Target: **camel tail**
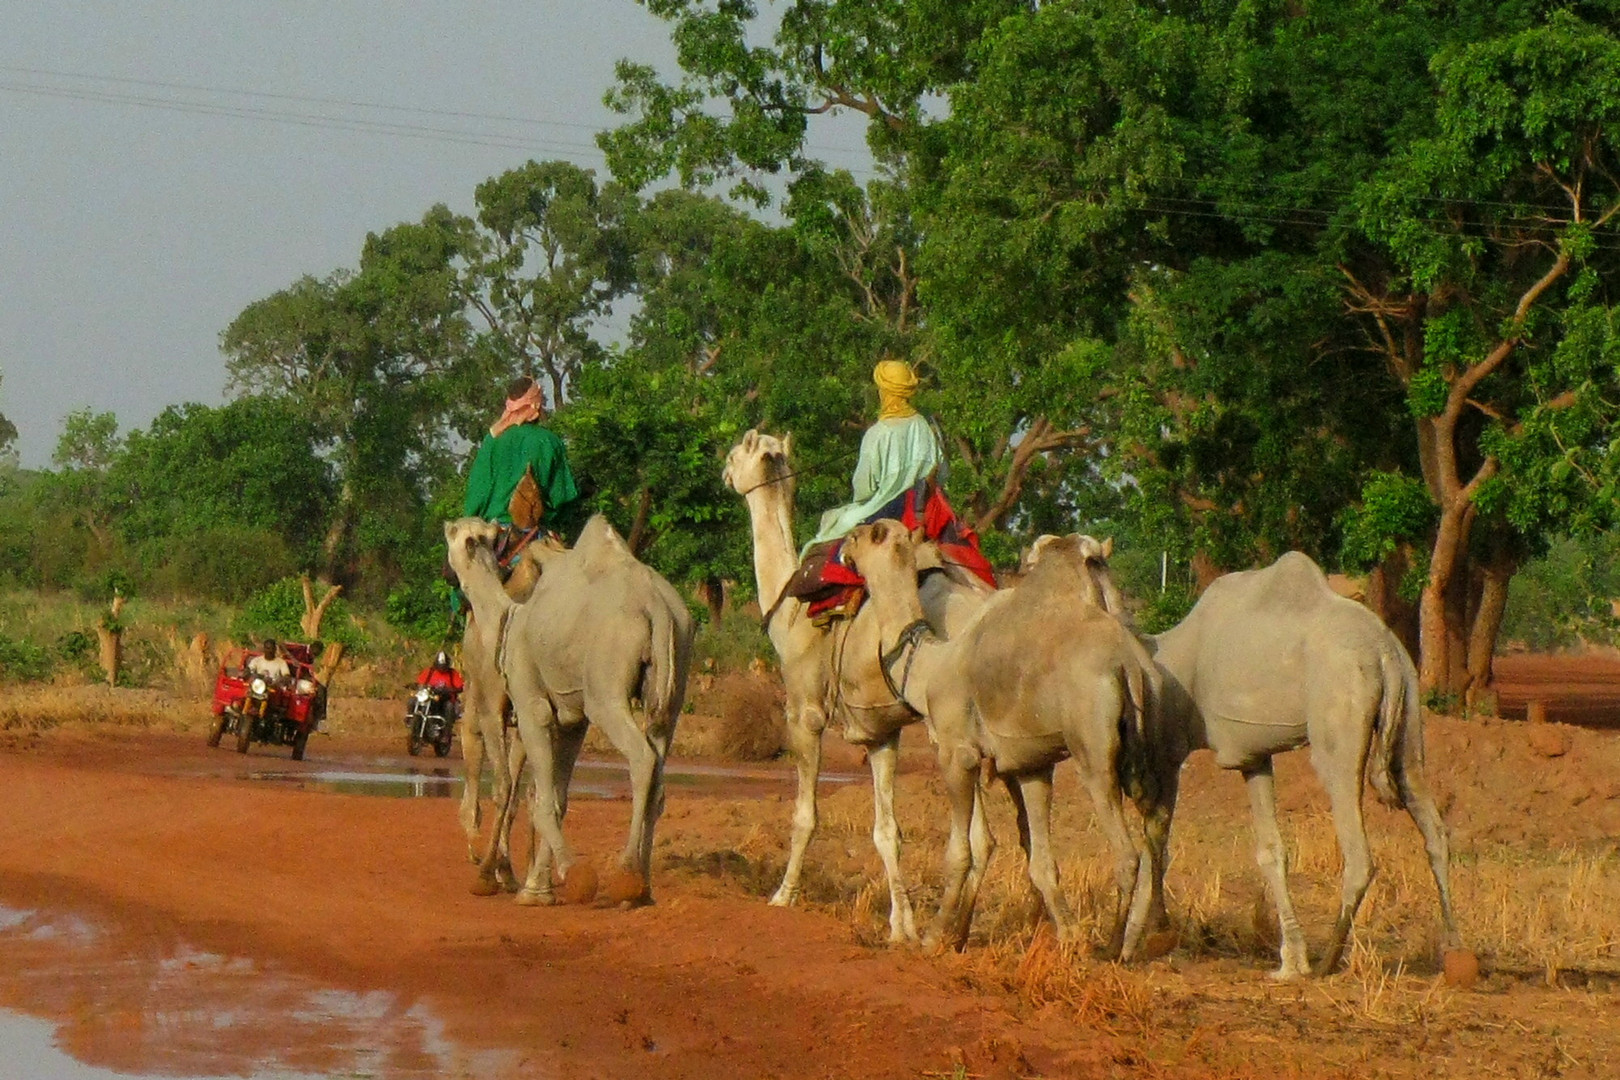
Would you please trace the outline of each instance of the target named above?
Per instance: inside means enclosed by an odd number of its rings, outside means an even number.
[[[643,678],[643,702],[649,724],[670,723],[679,715],[683,702],[685,687],[680,675],[686,669],[681,656],[689,647],[690,635],[682,633],[676,618],[659,605],[649,605],[648,613],[651,634],[649,663]]]
[[[1131,714],[1128,722],[1122,723],[1119,770],[1121,785],[1127,796],[1139,802],[1143,800],[1156,801],[1158,796],[1155,770],[1150,765],[1148,712],[1156,706],[1152,696],[1152,684],[1141,667],[1129,664],[1126,671],[1125,686],[1129,700]]]
[[[1410,769],[1421,772],[1423,749],[1423,725],[1415,668],[1402,647],[1391,639],[1379,647],[1382,691],[1372,745],[1367,764],[1368,777],[1380,801],[1393,808],[1405,807],[1401,776]]]

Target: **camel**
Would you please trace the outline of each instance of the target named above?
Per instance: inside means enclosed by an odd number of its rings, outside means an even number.
[[[780,884],[769,903],[786,907],[798,898],[804,857],[817,825],[817,783],[820,771],[822,735],[832,715],[843,720],[845,739],[866,749],[874,790],[874,843],[884,863],[890,898],[890,942],[917,941],[915,918],[900,866],[899,832],[893,809],[893,790],[901,729],[919,717],[887,688],[877,661],[876,623],[871,615],[863,612],[834,629],[824,630],[811,624],[805,603],[783,593],[799,562],[792,529],[794,490],[790,435],[781,439],[751,429],[727,455],[724,481],[746,499],[751,519],[757,592],[765,612],[765,628],[779,658],[785,689],[787,735],[796,766],[797,786],[788,861]],[[921,604],[930,625],[946,635],[961,627],[993,590],[970,574],[946,566],[944,573],[930,575],[921,588]]]
[[[1382,803],[1406,809],[1422,836],[1438,891],[1446,952],[1461,948],[1450,895],[1448,841],[1444,824],[1425,783],[1423,725],[1414,666],[1404,647],[1371,611],[1333,592],[1323,572],[1308,556],[1292,551],[1267,568],[1228,574],[1212,583],[1183,622],[1148,642],[1164,684],[1159,708],[1150,715],[1148,767],[1154,776],[1139,799],[1152,863],[1150,920],[1164,924],[1163,878],[1180,766],[1194,749],[1209,748],[1222,768],[1240,770],[1249,790],[1258,862],[1282,929],[1281,962],[1273,977],[1288,979],[1309,973],[1304,936],[1287,891],[1285,850],[1277,824],[1272,759],[1275,754],[1309,745],[1314,769],[1329,794],[1343,861],[1341,904],[1332,936],[1316,970],[1324,975],[1335,969],[1374,871],[1360,805],[1365,773]]]
[[[631,903],[649,899],[653,832],[664,805],[664,767],[684,698],[695,627],[686,605],[668,582],[637,560],[600,514],[589,521],[574,549],[539,553],[540,577],[527,601],[515,604],[501,587],[491,547],[495,527],[472,517],[445,524],[450,561],[481,625],[494,628],[494,655],[515,712],[522,756],[515,755],[503,807],[483,863],[487,874],[515,798],[516,775],[525,757],[532,763],[531,818],[538,837],[519,904],[552,904],[552,863],[564,881],[577,860],[562,832],[569,782],[589,723],[596,724],[630,763],[632,808],[628,842],[618,862],[622,873],[635,876],[635,887],[617,898]]]
[[[501,807],[506,801],[508,778],[518,775],[509,765],[505,718],[507,698],[505,683],[495,665],[496,623],[479,623],[475,612],[469,612],[463,633],[461,663],[464,679],[460,725],[464,775],[464,783],[458,816],[467,839],[470,861],[481,864],[485,853],[479,838],[482,821],[480,798],[481,777],[486,756],[492,765],[494,806]],[[537,583],[545,560],[567,548],[548,536],[531,542],[502,588],[515,604],[526,601]],[[501,882],[516,888],[506,856],[503,838]]]
[[[924,944],[965,945],[978,888],[994,846],[986,822],[978,780],[981,770],[1001,777],[1014,803],[1029,875],[1063,941],[1078,935],[1078,924],[1061,891],[1049,832],[1054,765],[1072,755],[1115,859],[1116,904],[1107,955],[1131,959],[1146,922],[1150,860],[1127,829],[1118,775],[1127,746],[1139,750],[1146,713],[1158,690],[1152,661],[1134,634],[1105,608],[1106,597],[1087,569],[1111,548],[1080,535],[1046,543],[1020,584],[989,599],[966,629],[944,642],[928,632],[916,586],[916,553],[911,536],[898,523],[881,521],[855,529],[844,545],[844,557],[867,579],[886,674],[908,705],[926,716],[951,802],[951,831],[945,854],[941,907]]]

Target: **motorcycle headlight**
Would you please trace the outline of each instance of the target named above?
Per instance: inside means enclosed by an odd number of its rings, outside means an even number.
[[[419,702],[426,703],[429,699],[431,695],[429,689],[424,687],[418,689],[415,694],[415,699]]]
[[[257,695],[262,695],[266,693],[267,687],[265,680],[261,677],[257,677],[252,680],[250,687],[251,691]]]

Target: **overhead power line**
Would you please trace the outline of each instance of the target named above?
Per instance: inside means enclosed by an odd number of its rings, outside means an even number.
[[[595,143],[542,136],[536,128],[593,133],[603,130],[603,125],[508,114],[394,104],[308,94],[248,90],[171,81],[102,75],[14,65],[0,65],[0,91],[81,101],[116,104],[281,123],[512,149],[586,154],[599,163],[603,155]],[[528,130],[518,133],[441,126],[363,115],[367,111],[402,116],[474,121],[497,125],[515,125]],[[211,95],[251,102],[284,102],[362,111],[361,115],[298,111],[257,105],[212,101],[195,95]],[[807,144],[807,149],[818,155],[862,156],[860,149]],[[115,87],[138,88],[169,93],[144,93]],[[68,85],[37,81],[41,78],[70,81]],[[866,169],[850,170],[875,175]]]

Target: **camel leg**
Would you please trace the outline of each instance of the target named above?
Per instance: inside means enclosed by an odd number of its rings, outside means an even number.
[[[972,916],[971,901],[967,901],[963,893],[975,864],[972,835],[976,824],[981,831],[985,831],[977,784],[979,755],[969,747],[961,746],[948,749],[942,746],[938,755],[950,806],[950,831],[945,850],[941,882],[942,896],[936,919],[924,939],[924,946],[928,948],[944,945],[960,948],[965,944]]]
[[[537,851],[549,851],[550,857],[532,859],[527,880],[518,898],[520,904],[550,903],[552,892],[549,870],[553,860],[559,873],[565,875],[576,860],[564,837],[561,826],[561,797],[556,785],[557,727],[555,714],[549,702],[537,688],[514,688],[513,697],[517,712],[519,734],[530,762],[534,786],[531,802],[531,814],[536,832]]]
[[[554,769],[554,781],[559,803],[559,819],[565,819],[568,806],[572,774],[589,727],[586,721],[565,727],[559,726],[556,735]],[[550,882],[552,862],[552,850],[535,831],[531,815],[527,820],[530,867],[525,879],[537,876],[543,881]],[[535,783],[531,778],[529,798],[532,803]],[[520,815],[514,822],[514,827],[524,819]],[[521,750],[522,740],[513,740]]]
[[[477,727],[478,715],[475,708],[467,707],[458,721],[463,757],[463,771],[464,785],[457,817],[467,839],[469,858],[475,862],[482,860],[478,839],[482,821],[481,805],[479,797],[483,765],[485,755],[482,736]]]
[[[1422,835],[1428,859],[1437,887],[1443,926],[1442,950],[1462,949],[1462,940],[1453,909],[1449,881],[1449,842],[1446,826],[1421,776],[1410,773],[1410,762],[1397,774],[1399,788],[1407,811]]]
[[[895,732],[885,740],[868,748],[868,757],[873,779],[874,801],[873,841],[884,863],[890,894],[890,943],[918,940],[913,910],[900,866],[900,834],[893,807],[894,780],[898,761],[899,733]]]
[[[642,862],[643,851],[650,857],[650,837],[657,815],[650,813],[654,802],[661,803],[662,765],[659,755],[638,724],[628,702],[621,698],[608,697],[593,708],[587,702],[587,713],[625,758],[629,766],[632,800],[632,808],[629,835],[618,864],[623,870],[639,875],[644,885],[650,882],[649,867]]]
[[[1150,890],[1151,856],[1133,842],[1124,817],[1121,794],[1111,762],[1094,762],[1076,753],[1076,760],[1080,765],[1081,780],[1089,795],[1100,827],[1113,855],[1116,890],[1115,914],[1105,954],[1108,959],[1129,959],[1136,949],[1146,921],[1148,896],[1145,892],[1138,897],[1137,883],[1140,878],[1144,888]]]
[[[512,738],[505,754],[491,753],[492,762],[498,762],[492,770],[498,779],[505,770],[506,783],[494,785],[503,793],[495,802],[497,816],[479,862],[479,882],[473,891],[478,895],[490,895],[502,891],[517,892],[518,883],[510,858],[512,830],[522,816],[516,813],[516,807],[522,798],[521,783],[526,757],[521,739]],[[535,849],[533,827],[531,823],[527,840],[532,859]]]
[[[976,783],[974,787],[973,809],[969,827],[969,846],[972,863],[962,895],[961,904],[969,921],[976,907],[977,892],[983,880],[995,846],[993,836],[989,829],[983,789]],[[969,925],[963,924],[960,937],[965,942]]]
[[[1312,744],[1313,763],[1328,792],[1343,863],[1340,908],[1331,938],[1316,970],[1317,974],[1331,974],[1339,964],[1356,913],[1375,874],[1363,818],[1361,801],[1365,753],[1365,745],[1356,756],[1322,751],[1318,745]]]
[[[653,854],[655,828],[663,813],[666,801],[665,770],[668,754],[673,738],[673,730],[657,735],[649,735],[648,739],[654,749],[655,769],[645,816],[639,860],[641,874],[650,894],[651,870]]]
[[[1059,883],[1056,862],[1052,847],[1050,824],[1053,769],[1049,766],[1019,776],[1018,781],[1028,816],[1029,838],[1029,877],[1044,900],[1047,912],[1054,921],[1060,941],[1072,940],[1079,932],[1076,920],[1063,895]]]
[[[1156,797],[1152,800],[1138,800],[1138,808],[1143,818],[1144,835],[1151,863],[1150,891],[1145,929],[1156,931],[1168,929],[1170,925],[1164,893],[1164,880],[1168,865],[1168,849],[1179,785],[1180,765],[1176,763],[1161,769]]]
[[[1025,857],[1026,871],[1023,887],[1023,895],[1018,905],[1021,910],[1021,923],[1032,924],[1039,920],[1045,910],[1045,901],[1035,887],[1029,870],[1031,853],[1030,824],[1028,812],[1023,791],[1016,776],[1002,776],[1004,786],[1014,806],[1016,827],[1018,832],[1020,848]]]
[[[804,857],[818,824],[817,793],[822,749],[821,742],[826,720],[819,707],[802,704],[797,708],[790,708],[787,717],[787,734],[797,773],[797,789],[793,815],[789,855],[782,880],[769,902],[773,906],[788,906],[798,898]]]
[[[1257,861],[1268,892],[1277,912],[1282,935],[1281,964],[1273,978],[1286,979],[1308,974],[1307,954],[1303,932],[1287,891],[1286,876],[1286,855],[1276,818],[1274,776],[1270,757],[1259,765],[1243,771],[1249,794],[1255,836]]]

